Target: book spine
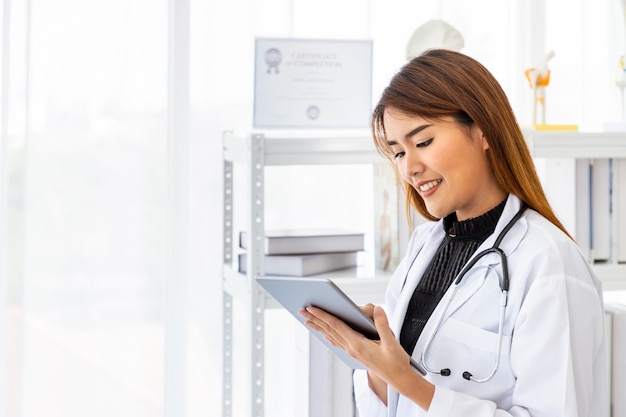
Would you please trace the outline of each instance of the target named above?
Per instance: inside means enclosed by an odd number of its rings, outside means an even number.
[[[613,336],[612,338],[613,330],[613,310],[608,306],[605,310],[605,318],[604,322],[605,338],[605,344],[607,363],[607,382],[609,402],[609,414],[605,417],[611,417],[611,412],[610,412],[612,401],[612,371],[613,363],[612,365]]]
[[[616,217],[616,225],[615,236],[616,246],[615,250],[616,254],[616,261],[620,263],[626,263],[626,159],[614,160],[614,182],[613,189],[614,195],[613,200],[614,202],[613,213]]]
[[[586,159],[576,160],[575,187],[575,202],[574,206],[575,214],[575,229],[570,231],[573,235],[579,247],[589,260],[591,260],[591,202],[590,198],[591,194],[591,167],[588,159]]]
[[[612,413],[613,417],[626,417],[626,398],[623,393],[626,393],[626,306],[619,306],[613,310],[612,323],[612,344],[611,351],[612,355],[611,362],[612,367],[611,380],[611,391]]]
[[[592,225],[593,229],[592,242],[592,260],[595,262],[605,262],[609,260],[611,247],[611,224],[610,201],[610,164],[608,159],[597,159],[592,161],[592,180],[591,184],[592,188],[591,198],[592,208]]]

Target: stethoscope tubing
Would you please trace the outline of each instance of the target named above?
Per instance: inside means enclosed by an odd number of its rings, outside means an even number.
[[[499,368],[501,357],[504,332],[505,313],[508,300],[509,282],[508,263],[506,254],[499,246],[504,237],[516,222],[520,219],[527,207],[523,202],[520,209],[499,234],[492,247],[486,249],[475,255],[465,266],[458,275],[448,296],[442,312],[439,317],[433,329],[425,343],[420,356],[420,361],[423,367],[427,372],[444,376],[449,376],[451,372],[449,368],[444,368],[438,371],[430,368],[426,362],[426,355],[434,339],[434,337],[439,330],[447,313],[450,304],[457,290],[463,279],[470,269],[482,258],[491,253],[495,253],[499,255],[502,265],[502,275],[499,281],[501,291],[498,330],[497,353],[494,365],[492,371],[486,377],[480,378],[476,378],[468,371],[464,371],[462,375],[465,380],[483,383],[492,379],[495,375]]]

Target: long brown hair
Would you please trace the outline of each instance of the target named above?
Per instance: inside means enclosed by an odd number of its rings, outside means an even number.
[[[485,67],[474,59],[461,53],[442,49],[432,49],[406,63],[388,84],[372,114],[371,127],[376,147],[381,154],[390,160],[397,174],[392,151],[388,144],[383,120],[385,109],[389,107],[427,119],[436,120],[446,117],[452,117],[458,122],[465,124],[477,123],[489,144],[488,159],[497,182],[503,191],[515,195],[571,237],[554,213],[548,202],[535,169],[529,150],[506,95],[497,81]],[[423,200],[413,187],[404,183],[408,213],[411,206],[427,219],[436,220],[427,210]]]

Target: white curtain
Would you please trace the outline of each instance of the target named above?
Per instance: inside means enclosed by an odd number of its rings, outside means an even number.
[[[127,415],[131,416],[206,415],[219,396],[210,392],[209,381],[217,371],[209,360],[213,334],[207,330],[207,305],[218,300],[209,290],[209,263],[215,268],[217,245],[210,242],[209,214],[215,214],[217,203],[207,204],[209,164],[191,156],[194,152],[211,155],[205,144],[218,139],[191,137],[190,16],[188,1],[118,0],[2,1],[2,155],[1,163],[2,265],[2,385],[0,415],[31,416]],[[191,198],[192,187],[203,188]],[[210,217],[216,226],[220,219]],[[200,261],[192,258],[202,252]]]
[[[549,115],[583,115],[580,97],[616,99],[611,83],[590,89],[582,71],[583,53],[575,47],[582,37],[565,39],[559,21],[585,29],[585,53],[593,54],[596,63],[612,61],[615,50],[623,48],[622,39],[611,38],[599,57],[587,34],[604,43],[609,34],[596,31],[607,18],[616,32],[621,26],[609,18],[615,0],[584,15],[584,2],[498,1],[321,0],[316,2],[291,0],[0,0],[0,410],[0,417],[157,416],[215,416],[221,414],[221,132],[226,129],[250,131],[252,115],[254,36],[367,39],[374,40],[373,101],[404,59],[404,46],[416,27],[430,19],[443,18],[459,29],[466,39],[466,52],[482,60],[501,81],[522,121],[529,122],[530,92],[522,75],[547,49],[555,49],[553,90],[548,91]],[[289,371],[283,369],[279,381],[267,381],[267,415],[293,415],[294,399],[280,391],[294,385]],[[280,183],[270,186],[268,224],[294,218],[281,213]],[[299,214],[319,223],[314,207],[297,207]],[[601,106],[596,106],[585,115],[590,123],[602,119]],[[331,177],[363,178],[357,171],[333,172]],[[236,415],[247,415],[245,400],[236,402]],[[329,202],[343,196],[328,194]],[[545,29],[533,24],[546,20]]]

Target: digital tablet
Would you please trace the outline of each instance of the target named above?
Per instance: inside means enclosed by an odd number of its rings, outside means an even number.
[[[379,339],[378,333],[372,320],[335,284],[327,278],[317,277],[271,277],[257,277],[256,281],[281,305],[303,324],[307,320],[297,313],[309,306],[315,306],[341,319],[352,328],[369,338],[375,340]],[[363,365],[347,354],[343,349],[333,346],[318,332],[308,328],[320,340],[351,368],[356,369],[366,369]]]

